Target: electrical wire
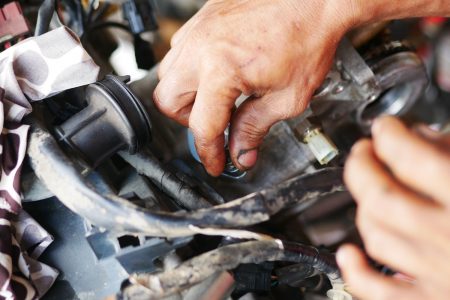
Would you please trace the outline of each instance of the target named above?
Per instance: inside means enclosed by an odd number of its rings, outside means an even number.
[[[286,242],[279,240],[271,240],[269,241],[251,241],[234,244],[218,248],[195,257],[182,263],[173,269],[167,270],[161,273],[153,274],[148,273],[132,275],[129,280],[128,285],[123,286],[121,295],[121,299],[139,300],[148,299],[161,299],[190,287],[204,280],[213,274],[219,272],[231,270],[242,264],[252,263],[256,264],[269,261],[295,262],[309,266],[326,275],[332,283],[342,281],[340,273],[336,263],[334,255],[327,252],[322,252],[318,249],[311,246],[302,245],[298,243]]]
[[[41,35],[49,31],[52,19],[54,19],[59,27],[64,25],[59,16],[57,9],[57,0],[44,0],[39,9],[35,29],[35,36]]]
[[[99,8],[95,14],[93,12],[93,15],[91,21],[89,22],[92,22],[87,24],[96,23],[101,19],[111,6],[112,5],[108,2],[104,3],[103,4],[100,8]]]
[[[107,21],[103,22],[95,23],[91,25],[85,30],[81,36],[81,41],[84,43],[89,35],[90,34],[95,31],[98,30],[104,29],[109,27],[116,28],[120,29],[127,32],[135,37],[132,33],[130,29],[127,25],[118,22],[110,21]]]
[[[79,36],[81,36],[84,34],[85,28],[85,13],[81,3],[81,0],[74,0],[75,5],[76,9],[76,14],[79,28],[78,31]]]
[[[93,15],[93,13],[95,9],[94,7],[96,0],[90,0],[89,5],[88,11],[86,17],[85,23],[85,27],[89,25],[91,23]]]
[[[234,200],[225,204],[190,212],[182,211],[175,212],[153,211],[135,205],[124,199],[112,194],[99,194],[86,180],[75,167],[71,159],[61,150],[56,141],[38,122],[34,121],[31,128],[28,154],[33,169],[38,178],[68,207],[94,224],[107,229],[121,232],[140,233],[152,236],[174,237],[189,236],[198,233],[200,228],[206,230],[239,228],[256,224],[266,221],[273,215],[287,206],[308,201],[331,194],[344,189],[341,168],[332,168],[296,177],[271,188]],[[217,230],[216,235],[229,235],[226,230]]]
[[[35,36],[39,36],[49,31],[50,23],[55,12],[55,8],[56,0],[44,0],[39,9],[38,12],[37,20],[35,28]]]

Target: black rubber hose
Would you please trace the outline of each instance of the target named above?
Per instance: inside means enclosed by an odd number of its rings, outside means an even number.
[[[37,176],[59,200],[72,210],[96,225],[113,231],[145,234],[151,236],[177,237],[197,234],[200,227],[210,229],[237,228],[253,225],[268,220],[271,216],[287,206],[315,199],[344,189],[341,177],[342,169],[326,169],[312,174],[308,174],[294,178],[279,185],[212,208],[202,209],[191,212],[182,211],[173,213],[157,211],[150,211],[135,205],[124,199],[112,194],[99,195],[74,166],[74,164],[59,147],[55,139],[41,126],[36,122],[31,127],[30,138],[27,152],[30,158],[31,165]]]
[[[159,160],[149,153],[140,152],[133,155],[123,151],[119,153],[122,158],[135,168],[138,173],[147,177],[162,191],[168,195],[178,203],[178,204],[187,209],[192,210],[211,207],[212,205],[204,198],[188,186],[175,175],[164,167]]]

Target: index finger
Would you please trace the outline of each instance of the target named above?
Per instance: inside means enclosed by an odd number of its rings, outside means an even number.
[[[224,132],[229,123],[236,99],[240,96],[241,92],[238,88],[233,87],[232,80],[223,76],[215,76],[210,71],[201,78],[195,101],[189,119],[189,124],[194,136],[197,151],[202,162],[208,173],[213,176],[219,176],[222,172],[226,161],[224,146]]]
[[[450,181],[450,155],[440,147],[414,133],[398,120],[392,117],[384,117],[375,121],[373,128],[373,136],[376,155],[384,162],[399,180],[411,189],[417,192],[428,196],[445,205],[450,205],[450,195],[448,186]]]

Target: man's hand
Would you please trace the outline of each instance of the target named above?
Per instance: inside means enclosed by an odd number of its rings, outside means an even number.
[[[230,123],[230,152],[234,164],[241,169],[248,169],[256,163],[258,147],[271,126],[278,121],[298,115],[303,112],[314,92],[320,85],[329,69],[339,40],[352,25],[354,12],[351,3],[355,0],[332,1],[318,0],[311,1],[289,0],[209,0],[199,12],[178,31],[172,40],[172,48],[161,64],[159,70],[160,83],[155,91],[154,98],[156,106],[164,113],[184,125],[190,127],[193,132],[198,153],[207,171],[216,177],[222,172],[225,161],[224,144],[224,131]],[[251,97],[235,111],[235,101],[242,93]]]
[[[345,180],[358,205],[356,222],[369,256],[395,270],[412,278],[409,282],[393,277],[383,276],[369,266],[362,252],[353,246],[344,246],[339,251],[337,257],[345,279],[351,292],[360,299],[448,299],[450,294],[450,167],[450,135],[444,136],[423,127],[418,130],[409,130],[399,121],[391,117],[386,117],[376,121],[373,127],[373,139],[360,142],[355,145],[347,162],[345,172]]]

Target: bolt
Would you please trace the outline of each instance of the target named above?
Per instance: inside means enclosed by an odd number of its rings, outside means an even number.
[[[334,95],[342,93],[345,89],[345,85],[344,83],[340,83],[334,88],[333,93],[334,94],[336,94]]]

